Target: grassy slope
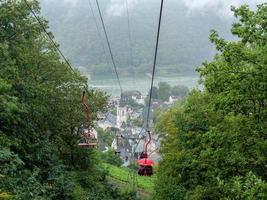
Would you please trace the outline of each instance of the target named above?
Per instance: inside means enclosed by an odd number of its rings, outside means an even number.
[[[117,167],[109,164],[105,164],[105,166],[108,172],[109,172],[109,176],[113,179],[115,179],[126,183],[127,185],[124,187],[130,187],[130,173],[129,169],[125,168]],[[155,175],[150,177],[138,176],[137,174],[137,185],[138,189],[140,189],[148,193],[153,193],[154,183],[156,176]]]

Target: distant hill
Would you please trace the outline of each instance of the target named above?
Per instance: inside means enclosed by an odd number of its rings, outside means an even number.
[[[203,61],[208,60],[214,55],[215,51],[208,38],[211,29],[215,29],[226,38],[230,38],[229,28],[234,18],[223,17],[217,14],[215,10],[205,9],[199,10],[189,13],[184,1],[170,0],[172,1],[166,1],[163,15],[158,58],[158,73],[165,74],[173,73],[188,74],[193,74],[196,67],[200,65]],[[68,0],[61,1],[41,0],[42,9],[42,13],[45,18],[49,20],[50,27],[60,45],[63,51],[73,64],[78,66],[82,66],[95,75],[103,75],[111,73],[110,58],[97,11],[95,1],[91,0],[96,17],[98,25],[101,29],[100,38],[89,6],[88,0],[76,0],[74,3]],[[102,9],[107,29],[110,39],[111,47],[114,52],[114,56],[119,69],[120,74],[145,73],[151,71],[152,61],[154,50],[159,8],[160,1],[150,0],[128,0],[130,4],[129,6],[130,22],[132,41],[133,58],[131,62],[130,55],[126,11],[122,4],[116,3],[125,1],[104,0],[99,2]]]

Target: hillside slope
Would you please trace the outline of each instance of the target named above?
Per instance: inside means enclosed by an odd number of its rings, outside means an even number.
[[[182,74],[194,73],[195,67],[200,65],[205,60],[209,60],[214,54],[214,49],[208,40],[208,36],[211,29],[216,29],[226,38],[230,37],[229,29],[232,19],[217,14],[215,10],[206,9],[189,13],[184,1],[172,1],[165,2],[164,9],[158,58],[159,69],[163,69],[169,73],[184,73]],[[95,1],[91,1],[98,25],[102,35],[98,34],[92,13],[89,6],[88,0],[81,0],[71,3],[68,1],[63,1],[59,4],[56,2],[48,0],[42,0],[42,13],[50,22],[51,29],[55,34],[56,39],[61,45],[63,51],[73,64],[84,66],[95,74],[110,74],[113,68],[109,67],[110,63],[110,59],[103,33],[96,6]],[[111,45],[117,65],[121,74],[150,72],[155,43],[159,5],[159,1],[145,0],[130,1],[129,10],[133,56],[131,60],[129,47],[130,45],[128,36],[127,17],[125,10],[124,1],[118,1],[106,0],[100,2],[105,22]]]

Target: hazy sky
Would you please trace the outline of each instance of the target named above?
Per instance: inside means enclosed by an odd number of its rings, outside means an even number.
[[[267,0],[182,0],[189,10],[189,12],[195,11],[197,10],[208,9],[217,10],[218,15],[225,16],[232,16],[230,9],[231,5],[238,6],[239,6],[242,4],[247,4],[253,8],[255,8],[257,4],[267,2]]]
[[[180,1],[184,3],[184,4],[188,9],[188,14],[195,13],[193,12],[200,11],[210,9],[216,12],[219,16],[224,17],[228,17],[232,16],[230,9],[230,5],[239,6],[242,4],[247,4],[251,6],[253,9],[258,4],[263,3],[267,3],[267,0],[165,0],[165,4],[168,4],[169,1]],[[117,15],[121,15],[124,13],[125,9],[125,4],[126,0],[110,0],[110,4],[106,11],[109,14]],[[157,1],[160,5],[160,0],[133,0],[128,0],[129,9],[134,9],[136,5],[141,2],[146,2],[153,1],[154,3]],[[79,1],[90,1],[88,0],[60,0],[70,4],[70,6],[75,6],[75,4]],[[42,1],[51,2],[55,0],[53,0],[40,0]],[[96,0],[91,0],[92,3]],[[99,0],[99,4],[100,2],[104,0]]]

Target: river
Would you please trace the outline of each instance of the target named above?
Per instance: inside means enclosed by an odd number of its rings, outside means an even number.
[[[123,91],[134,90],[136,90],[140,91],[143,95],[147,94],[151,84],[151,75],[147,74],[142,76],[131,78],[133,77],[126,77],[120,78],[121,83]],[[198,83],[199,77],[195,76],[186,76],[179,75],[175,76],[156,76],[154,82],[155,87],[160,82],[166,82],[170,84],[171,86],[178,85],[184,85],[190,88],[190,89],[195,88],[200,88],[199,84]],[[101,89],[105,91],[112,96],[119,96],[120,94],[120,90],[117,79],[109,77],[92,77],[89,81],[89,85],[94,88]]]

